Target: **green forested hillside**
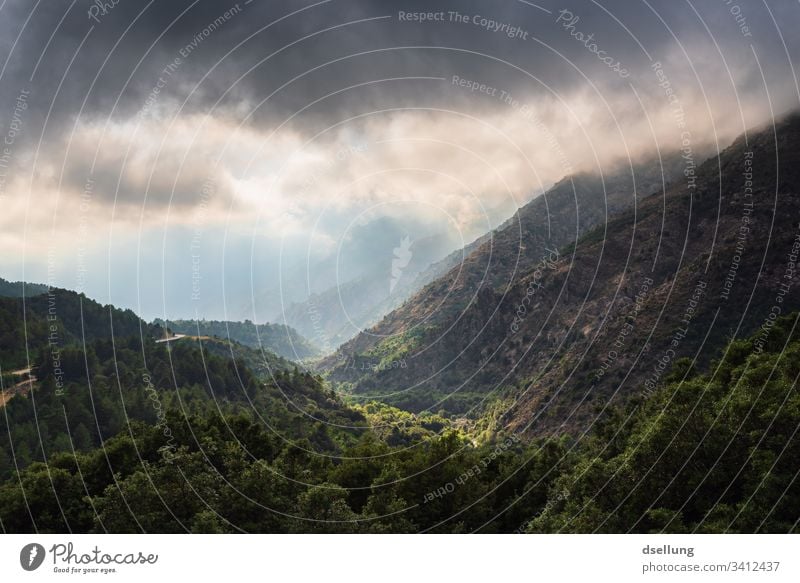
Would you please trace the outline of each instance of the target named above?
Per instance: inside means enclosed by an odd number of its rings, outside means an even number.
[[[670,376],[671,382],[653,394],[606,418],[570,462],[551,490],[551,502],[529,526],[529,532],[766,532],[783,533],[796,531],[800,517],[800,434],[800,389],[800,333],[797,316],[780,319],[765,336],[762,329],[752,339],[732,341],[707,375],[693,373],[689,359],[677,362]],[[559,498],[555,493],[569,493]]]
[[[25,283],[17,281],[13,282],[0,278],[0,297],[18,298],[23,296],[28,297],[47,293],[48,289],[48,286],[40,284]]]
[[[7,479],[33,462],[45,461],[61,451],[88,451],[128,428],[131,422],[143,422],[164,429],[166,411],[179,411],[183,414],[234,413],[241,409],[251,416],[267,419],[289,439],[308,438],[334,450],[348,441],[347,431],[328,431],[307,419],[308,412],[314,412],[319,421],[336,425],[363,424],[363,415],[345,408],[311,375],[297,371],[294,364],[267,351],[251,349],[231,341],[186,339],[167,345],[154,342],[164,331],[145,323],[132,312],[101,305],[78,293],[56,289],[35,298],[0,298],[0,364],[3,373],[0,424],[0,479]],[[174,449],[173,440],[167,439],[169,452]]]
[[[677,362],[664,386],[610,412],[582,439],[562,437],[522,442],[516,436],[497,435],[488,443],[476,443],[467,429],[455,429],[440,417],[412,415],[377,404],[348,410],[314,376],[296,371],[279,374],[268,390],[231,363],[214,361],[217,391],[213,397],[204,389],[193,354],[146,351],[155,385],[169,387],[174,379],[196,388],[162,392],[164,419],[132,422],[100,448],[49,455],[47,463],[35,462],[0,485],[0,522],[5,532],[107,532],[597,532],[792,532],[800,516],[800,486],[797,479],[800,353],[797,315],[778,320],[766,335],[731,342],[707,375],[695,374],[687,361]],[[111,374],[98,356],[98,369],[105,378]],[[234,405],[253,398],[255,408]],[[178,362],[174,378],[166,361]],[[247,381],[243,388],[234,378],[237,374]],[[225,396],[230,406],[215,406]]]
[[[4,371],[28,367],[37,357],[37,352],[45,347],[56,350],[74,344],[80,344],[102,338],[140,336],[148,338],[160,336],[158,329],[147,324],[130,310],[122,310],[109,305],[105,306],[78,293],[64,289],[54,288],[45,293],[25,299],[0,297],[0,366]]]

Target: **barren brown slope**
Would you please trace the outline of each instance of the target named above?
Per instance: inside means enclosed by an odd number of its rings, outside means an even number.
[[[533,227],[512,245],[509,233],[495,234],[491,256],[485,248],[471,255],[460,276],[449,275],[425,288],[431,297],[419,297],[388,317],[369,333],[394,333],[380,342],[365,334],[346,346],[342,355],[351,359],[339,363],[330,376],[358,395],[379,398],[413,410],[429,408],[459,414],[484,412],[487,404],[494,403],[499,422],[518,430],[536,433],[584,429],[609,399],[629,398],[662,381],[680,357],[697,357],[697,366],[704,366],[729,336],[751,333],[765,321],[776,303],[784,313],[800,306],[797,292],[779,295],[786,271],[788,257],[798,233],[800,124],[796,115],[778,126],[742,139],[698,169],[697,188],[689,189],[685,181],[643,200],[633,209],[585,235],[574,249],[562,248],[558,261],[540,263],[548,239]],[[753,197],[744,197],[746,160],[752,150]],[[525,268],[507,287],[501,284],[519,255]],[[444,304],[426,326],[413,326],[444,299]],[[445,296],[447,288],[456,288],[453,301]],[[490,277],[476,277],[489,264]],[[747,226],[745,239],[739,239],[741,227]],[[463,297],[477,289],[464,306]]]
[[[488,286],[501,294],[515,284],[548,253],[546,249],[556,249],[575,241],[580,236],[621,210],[633,206],[634,201],[668,185],[682,170],[679,154],[664,157],[663,164],[654,159],[634,166],[626,165],[605,176],[583,173],[565,178],[546,193],[522,208],[500,228],[486,236],[476,247],[465,248],[464,258],[455,263],[450,256],[451,268],[385,317],[379,323],[342,346],[337,354],[321,363],[322,370],[334,369],[333,378],[340,380],[354,380],[338,365],[343,361],[354,358],[376,348],[386,339],[398,334],[416,334],[445,327],[458,320],[467,306],[478,299],[478,290]]]
[[[677,184],[664,198],[654,196],[639,207],[636,216],[621,217],[608,226],[608,236],[579,245],[573,262],[563,261],[542,295],[542,305],[532,316],[533,321],[553,312],[543,329],[552,342],[521,343],[512,354],[505,350],[527,380],[513,394],[514,405],[502,415],[502,422],[518,430],[542,433],[585,430],[608,402],[646,394],[670,375],[679,375],[687,365],[706,368],[731,337],[747,336],[763,326],[766,331],[773,316],[800,308],[799,280],[791,259],[800,247],[800,171],[800,121],[796,116],[781,124],[774,135],[771,129],[738,140],[716,160],[701,167],[696,191]],[[746,194],[746,171],[752,170],[752,197]],[[538,328],[535,324],[524,327],[529,335]]]
[[[590,424],[597,406],[601,408],[612,398],[629,398],[662,381],[677,359],[698,354],[697,364],[703,366],[729,336],[747,334],[758,328],[778,301],[783,312],[800,306],[796,294],[779,295],[789,256],[797,235],[800,133],[797,116],[782,123],[774,135],[770,129],[749,137],[749,145],[741,138],[720,156],[699,168],[696,188],[690,190],[685,183],[677,183],[665,193],[646,198],[634,209],[584,236],[575,249],[555,262],[530,271],[504,295],[483,285],[477,299],[437,343],[428,336],[410,337],[405,369],[380,370],[355,384],[355,393],[375,394],[409,408],[443,408],[452,412],[483,412],[486,404],[502,396],[502,407],[496,407],[502,424],[534,433],[584,429]],[[743,196],[747,153],[752,152],[752,197]],[[745,240],[738,239],[743,224],[747,227]]]
[[[476,361],[469,351],[461,356],[470,358],[469,366],[464,367],[451,361],[466,347],[472,350],[480,346],[480,360],[492,352],[492,340],[499,332],[493,329],[502,319],[499,312],[510,310],[508,302],[519,282],[547,257],[615,214],[662,187],[681,173],[684,166],[679,154],[664,157],[663,165],[654,160],[633,166],[621,167],[615,173],[603,175],[580,174],[563,180],[552,189],[523,208],[500,229],[444,276],[433,282],[375,326],[344,345],[337,354],[323,362],[323,369],[329,369],[331,379],[358,394],[381,395],[388,392],[401,391],[386,400],[410,409],[441,408],[461,414],[481,400],[491,379],[485,371],[480,371],[482,381],[461,387],[462,374],[470,370]],[[457,388],[455,396],[439,404],[440,395],[450,393]]]

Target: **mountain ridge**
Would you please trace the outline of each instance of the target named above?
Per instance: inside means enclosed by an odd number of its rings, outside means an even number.
[[[798,178],[795,171],[800,134],[797,114],[782,121],[774,138],[770,129],[738,139],[717,156],[693,169],[694,195],[680,181],[649,196],[638,197],[634,209],[620,212],[604,224],[581,232],[575,245],[552,245],[559,255],[554,261],[534,262],[528,251],[523,273],[504,290],[480,280],[468,303],[459,297],[437,313],[438,323],[414,333],[412,314],[431,304],[428,297],[388,316],[380,326],[343,347],[338,362],[327,362],[330,378],[357,398],[380,395],[386,401],[414,411],[437,407],[455,415],[484,413],[493,401],[505,402],[505,410],[495,421],[501,426],[532,433],[575,432],[592,423],[592,408],[610,398],[628,398],[647,377],[653,365],[649,357],[629,354],[636,347],[646,347],[658,360],[668,349],[679,319],[693,303],[691,326],[666,365],[691,353],[702,340],[697,331],[709,326],[709,353],[722,344],[726,334],[751,332],[764,314],[749,316],[740,327],[728,317],[736,311],[705,300],[708,295],[719,294],[736,252],[736,233],[744,216],[737,189],[747,147],[757,161],[752,178],[754,197],[762,202],[754,209],[749,228],[772,226],[771,249],[761,249],[756,239],[738,265],[738,281],[759,280],[752,293],[758,302],[771,302],[784,259],[775,250],[775,243],[791,244],[792,210],[797,204]],[[357,367],[344,368],[341,362],[358,362],[375,355],[405,360],[405,369],[382,366],[362,374]],[[728,293],[727,307],[749,305],[740,285]],[[612,348],[630,317],[635,319],[634,329],[627,332],[622,350]],[[535,240],[541,253],[543,234],[534,229],[520,241],[521,248]],[[766,271],[762,276],[750,256],[764,251]],[[458,279],[446,276],[419,293],[439,289]],[[785,211],[773,221],[768,209],[780,203]],[[773,204],[764,203],[771,185],[779,191]],[[694,299],[703,274],[707,292]],[[781,169],[769,157],[777,145]],[[389,340],[375,341],[376,332],[388,332]],[[497,263],[510,262],[507,239],[505,253]],[[509,272],[495,269],[494,278]],[[477,251],[466,262],[477,262]],[[714,318],[724,326],[710,326]],[[652,325],[653,333],[640,333]],[[642,290],[646,278],[653,282]],[[707,309],[712,303],[718,315]],[[644,290],[645,298],[634,300]],[[793,299],[785,309],[798,304]]]
[[[251,348],[260,349],[265,349],[283,358],[298,361],[316,357],[320,355],[319,349],[292,327],[282,324],[267,323],[258,325],[249,320],[241,322],[210,320],[186,320],[182,319],[172,320],[157,319],[153,323],[170,330],[174,333],[190,335],[207,336],[236,341]]]

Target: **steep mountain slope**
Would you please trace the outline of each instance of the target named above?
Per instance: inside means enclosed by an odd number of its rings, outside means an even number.
[[[562,180],[550,190],[522,208],[499,228],[432,268],[432,274],[444,272],[376,325],[342,346],[336,354],[322,362],[321,369],[330,371],[330,378],[338,383],[355,384],[355,392],[381,391],[386,376],[393,376],[386,368],[405,369],[406,360],[421,351],[414,359],[416,367],[424,367],[431,373],[437,370],[431,351],[446,350],[459,344],[447,333],[453,326],[462,325],[471,305],[486,301],[490,294],[504,295],[533,268],[592,228],[604,222],[608,216],[631,206],[645,195],[662,188],[682,172],[680,154],[663,157],[663,162],[652,160],[603,176],[581,173]],[[428,399],[425,405],[417,401],[420,392],[412,389],[389,400],[412,409],[426,408],[435,402]],[[403,381],[389,381],[388,390],[403,386]],[[465,409],[450,402],[448,408],[456,412]],[[457,400],[465,400],[468,390],[461,390]],[[399,377],[404,377],[409,371],[403,370]],[[445,378],[441,388],[446,388],[448,382]],[[431,392],[429,386],[422,392]]]
[[[488,287],[502,293],[550,253],[547,249],[557,249],[574,241],[582,234],[605,221],[610,215],[632,206],[635,200],[662,188],[682,172],[678,153],[664,157],[663,163],[653,160],[631,167],[621,167],[604,176],[582,173],[563,179],[550,190],[522,208],[474,250],[467,249],[466,258],[458,262],[443,276],[429,284],[400,308],[387,316],[377,325],[343,348],[342,353],[352,355],[373,347],[384,337],[407,331],[412,328],[439,325],[450,320],[478,297],[477,290]]]
[[[375,327],[344,347],[338,361],[330,361],[330,376],[357,395],[373,395],[412,410],[429,408],[461,414],[482,411],[492,401],[499,424],[537,433],[583,429],[591,423],[594,407],[604,405],[611,397],[622,398],[653,389],[677,360],[703,348],[699,366],[731,336],[749,333],[768,321],[772,309],[785,312],[798,305],[797,294],[781,292],[781,282],[795,282],[792,259],[798,224],[800,121],[792,115],[773,132],[771,128],[740,138],[719,156],[696,168],[688,157],[678,168],[690,175],[661,192],[640,200],[634,209],[615,215],[607,224],[590,231],[580,226],[603,214],[604,197],[581,177],[577,179],[571,211],[563,182],[548,194],[547,203],[575,221],[551,221],[547,232],[547,215],[536,217],[536,201],[520,211],[516,237],[504,231],[468,258],[461,272],[450,272]],[[626,184],[621,180],[608,208],[622,206]],[[564,246],[579,233],[586,232],[575,245]],[[637,195],[645,192],[637,170]],[[633,198],[632,179],[628,177],[627,196]]]
[[[546,282],[537,311],[529,316],[522,328],[534,341],[504,354],[520,363],[527,382],[502,421],[520,430],[548,431],[584,427],[594,419],[593,408],[616,398],[624,399],[654,390],[663,382],[665,374],[687,368],[707,368],[711,357],[732,338],[756,333],[765,342],[775,318],[800,306],[795,265],[800,245],[800,117],[794,115],[778,126],[740,137],[716,159],[709,160],[698,169],[695,190],[678,183],[663,196],[646,200],[636,211],[613,220],[604,238],[599,229],[578,246],[573,263],[563,259]],[[543,327],[534,321],[548,314],[552,317]],[[548,361],[525,359],[538,353]]]

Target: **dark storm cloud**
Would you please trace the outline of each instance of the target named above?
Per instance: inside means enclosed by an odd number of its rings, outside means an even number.
[[[35,132],[49,114],[48,125],[58,131],[83,108],[80,116],[106,118],[116,103],[115,118],[132,117],[151,103],[181,102],[188,97],[187,111],[205,111],[228,91],[221,107],[257,103],[297,76],[304,75],[254,113],[254,121],[280,119],[332,91],[381,79],[424,76],[451,78],[454,74],[509,91],[544,92],[545,88],[514,67],[527,71],[557,93],[586,85],[586,80],[569,65],[574,62],[608,97],[615,91],[628,91],[627,82],[613,74],[573,34],[591,34],[603,52],[624,64],[634,84],[647,74],[648,55],[657,60],[681,41],[689,52],[698,40],[719,43],[722,55],[736,62],[750,61],[750,67],[740,76],[738,90],[757,91],[763,83],[749,49],[752,42],[769,78],[789,73],[781,32],[793,58],[798,50],[796,27],[787,26],[798,14],[796,2],[771,2],[769,6],[781,28],[777,29],[765,5],[743,2],[735,16],[726,1],[694,3],[669,1],[647,3],[570,1],[537,3],[543,10],[521,1],[455,0],[441,2],[338,0],[328,2],[197,0],[39,2],[8,0],[0,11],[1,61],[7,63],[0,82],[0,114],[5,121],[19,91],[30,89],[32,106],[28,114],[29,128]],[[366,85],[329,98],[307,111],[301,120],[319,122],[384,107],[462,105],[474,97],[468,92],[454,92],[447,84],[418,80]],[[401,22],[399,13],[444,12],[445,21]],[[710,53],[691,56],[700,66],[723,69],[722,56]],[[555,21],[563,9],[580,19],[571,29]],[[509,38],[506,29],[492,31],[489,21],[520,28],[517,38]],[[452,19],[451,10],[467,16],[467,23]],[[342,60],[317,70],[311,70],[337,58]],[[172,63],[174,69],[165,78],[164,69]],[[188,93],[206,75],[195,94]],[[744,19],[749,37],[741,28]]]
[[[270,130],[300,110],[290,126],[308,137],[352,116],[390,108],[445,108],[480,117],[488,111],[509,111],[504,94],[529,104],[548,94],[557,101],[579,91],[600,106],[608,132],[642,119],[636,100],[649,96],[666,103],[650,66],[653,60],[669,62],[669,76],[687,101],[728,117],[725,139],[746,129],[737,109],[756,109],[755,120],[798,106],[792,65],[800,45],[796,28],[788,25],[800,15],[800,5],[787,1],[764,4],[727,2],[628,2],[485,0],[402,1],[332,0],[252,0],[99,0],[51,1],[7,0],[0,10],[0,125],[3,135],[14,132],[13,149],[17,157],[42,141],[36,164],[46,161],[66,168],[63,187],[80,193],[92,172],[97,180],[96,196],[119,202],[139,202],[149,184],[151,203],[176,204],[196,198],[203,163],[213,158],[212,147],[183,177],[173,193],[172,181],[182,153],[174,147],[159,163],[155,182],[145,164],[130,166],[124,137],[103,144],[104,152],[86,140],[86,127],[163,117],[165,127],[180,105],[184,114],[215,112],[215,117]],[[130,143],[150,154],[160,146],[152,132],[130,136]],[[71,134],[77,119],[84,137]],[[709,124],[704,122],[702,139],[710,139]]]

